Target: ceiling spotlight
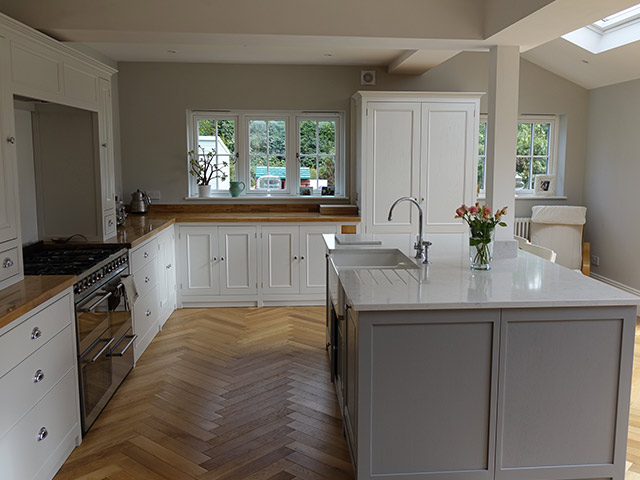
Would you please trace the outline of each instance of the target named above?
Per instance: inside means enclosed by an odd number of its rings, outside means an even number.
[[[175,50],[167,50],[167,53],[171,54],[175,54],[178,52]]]
[[[330,53],[325,53],[324,56],[327,57],[331,57],[334,55]]]
[[[589,61],[584,59],[583,58],[582,63],[589,64]]]

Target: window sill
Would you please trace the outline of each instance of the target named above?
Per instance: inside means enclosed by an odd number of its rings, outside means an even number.
[[[534,194],[515,194],[515,201],[522,200],[566,200],[569,198],[565,196],[537,196]],[[484,194],[481,195],[478,195],[477,200],[487,200]]]
[[[258,202],[263,203],[267,198],[269,202],[278,201],[288,203],[292,202],[329,203],[338,202],[342,203],[349,200],[349,197],[343,196],[304,196],[282,195],[274,195],[270,196],[262,195],[242,195],[238,197],[232,197],[229,195],[213,195],[209,197],[199,197],[195,196],[189,197],[184,197],[183,200],[201,202],[205,201],[238,202],[245,203]]]

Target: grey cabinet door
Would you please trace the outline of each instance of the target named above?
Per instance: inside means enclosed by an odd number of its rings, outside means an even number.
[[[346,331],[344,367],[345,367],[344,414],[345,429],[352,453],[357,465],[357,457],[354,453],[357,449],[357,421],[358,399],[358,316],[350,307],[345,312],[345,327]]]
[[[367,479],[382,476],[397,479],[419,479],[492,480],[494,476],[497,397],[499,310],[358,312],[358,336],[357,353],[358,367],[357,458],[358,478]],[[351,323],[348,319],[347,345],[350,350]],[[349,377],[347,377],[347,411],[349,407]],[[347,375],[349,375],[350,355],[347,351]]]
[[[504,310],[502,316],[498,416],[496,479],[614,478],[623,480],[624,474],[635,321],[635,307],[584,308]]]

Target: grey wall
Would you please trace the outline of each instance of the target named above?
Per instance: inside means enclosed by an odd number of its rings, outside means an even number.
[[[591,253],[600,257],[600,267],[593,267],[593,272],[640,290],[640,257],[636,251],[640,230],[635,209],[640,202],[640,190],[637,185],[640,174],[640,150],[638,146],[638,119],[640,115],[640,80],[590,90],[589,100],[588,135],[584,193],[587,209],[587,239],[591,241]]]
[[[347,113],[347,127],[349,122],[350,97],[358,90],[488,91],[488,53],[462,53],[424,75],[389,75],[382,69],[378,69],[377,86],[361,87],[359,79],[360,67],[139,63],[122,63],[118,64],[120,105],[123,190],[125,203],[130,200],[130,193],[137,189],[160,190],[162,197],[159,203],[181,203],[187,194],[186,141],[186,109],[229,109],[342,110]],[[586,128],[587,96],[586,90],[522,59],[520,107],[522,113],[567,114],[568,126],[566,203],[577,204],[582,202],[584,143]],[[517,215],[528,216],[531,203],[553,202],[547,200],[531,202],[518,201]],[[482,111],[487,111],[486,97],[482,99]]]

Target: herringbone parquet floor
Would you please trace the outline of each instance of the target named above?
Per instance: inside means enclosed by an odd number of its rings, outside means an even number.
[[[324,348],[324,307],[286,308],[232,308],[179,310],[169,319],[84,440],[62,467],[55,480],[135,480],[156,479],[183,480],[222,480],[353,479],[353,472],[343,432]]]

